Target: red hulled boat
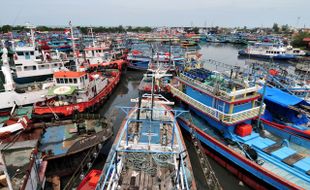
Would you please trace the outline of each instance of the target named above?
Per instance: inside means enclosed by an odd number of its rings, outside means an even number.
[[[33,118],[40,119],[55,117],[65,117],[70,116],[75,113],[79,113],[87,111],[93,112],[99,108],[99,105],[105,101],[119,82],[120,80],[121,73],[119,70],[112,69],[101,72],[95,71],[91,72],[81,71],[63,71],[55,72],[53,78],[55,85],[49,89],[46,101],[35,103],[33,111]]]

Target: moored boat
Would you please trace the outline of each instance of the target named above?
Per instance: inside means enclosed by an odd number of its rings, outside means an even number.
[[[73,173],[80,168],[80,164],[87,164],[92,162],[88,158],[85,162],[85,155],[90,154],[92,159],[97,158],[91,156],[98,155],[102,146],[113,134],[111,122],[104,118],[94,114],[85,114],[83,115],[79,114],[72,120],[55,121],[50,123],[37,123],[36,126],[43,125],[46,129],[40,141],[39,151],[43,160],[48,161],[49,164],[48,169],[47,176],[57,175],[58,176],[65,176]]]
[[[265,87],[265,93],[263,89],[259,91],[264,97],[264,101],[266,105],[266,110],[264,114],[261,119],[264,124],[265,128],[273,131],[279,136],[285,137],[287,132],[292,133],[305,138],[310,139],[310,122],[309,118],[310,112],[310,104],[300,98],[282,91],[276,88],[269,87]]]
[[[70,116],[75,113],[79,113],[87,111],[94,111],[98,109],[100,104],[104,102],[113,91],[117,84],[119,83],[121,74],[119,70],[112,69],[101,72],[101,71],[96,72],[78,71],[60,71],[54,73],[54,86],[49,89],[48,95],[54,96],[53,97],[44,101],[34,104],[33,117],[38,119],[42,118],[61,117],[65,117]]]
[[[97,184],[96,189],[138,188],[159,189],[196,189],[196,185],[193,177],[191,164],[188,157],[185,153],[186,149],[181,133],[180,129],[175,120],[179,112],[172,110],[165,104],[172,104],[159,96],[154,97],[154,101],[151,100],[153,96],[141,100],[141,107],[128,107],[122,108],[128,115],[123,122],[115,140],[107,161],[102,171],[101,175]],[[80,190],[89,185],[90,180],[86,178],[79,187]],[[174,117],[173,113],[177,114]]]
[[[265,43],[256,43],[255,45],[249,46],[245,49],[238,52],[240,56],[245,56],[257,58],[275,59],[282,60],[286,60],[295,59],[296,57],[296,55],[292,53],[288,53],[286,50],[286,49],[283,44]]]
[[[25,115],[23,116],[13,116],[1,123],[0,132],[1,145],[0,146],[1,151],[0,154],[0,177],[1,189],[18,189],[22,190],[35,189],[44,189],[46,179],[45,174],[47,166],[47,162],[42,160],[39,158],[37,149],[39,142],[39,140],[43,132],[43,129],[33,127],[32,121]]]
[[[260,95],[257,91],[262,88],[254,83],[248,82],[223,75],[219,73],[200,68],[187,70],[180,74],[170,86],[170,90],[173,95],[190,108],[197,117],[202,118],[200,123],[196,123],[189,119],[179,120],[181,126],[189,132],[191,132],[193,126],[198,133],[198,137],[208,148],[208,152],[236,175],[240,176],[252,187],[258,189],[272,188],[289,189],[308,188],[310,184],[308,171],[310,168],[303,166],[309,164],[308,154],[303,154],[304,151],[309,152],[309,140],[289,133],[288,137],[277,136],[277,134],[270,130],[264,134],[258,133],[260,126],[256,125],[255,119],[265,112],[265,104],[259,101]],[[259,176],[261,183],[257,183],[255,176]]]
[[[47,94],[49,88],[52,84],[52,82],[34,83],[29,84],[21,86],[16,84],[13,79],[8,59],[7,53],[8,53],[7,49],[3,43],[2,58],[2,64],[0,74],[0,78],[2,78],[0,86],[1,90],[0,95],[0,99],[2,100],[0,104],[0,115],[8,115],[13,107],[18,106],[32,105],[36,102],[44,100],[43,96]]]
[[[178,120],[180,126],[190,133],[194,128],[198,134],[197,137],[203,144],[205,148],[205,153],[211,157],[250,187],[254,189],[307,189],[310,187],[309,174],[309,149],[310,141],[301,137],[291,134],[290,138],[282,138],[266,131],[260,131],[263,133],[258,133],[251,131],[244,136],[240,136],[240,131],[245,131],[245,128],[240,130],[237,128],[225,128],[226,132],[231,130],[231,138],[227,139],[223,136],[222,131],[218,131],[215,127],[208,124],[200,117],[193,112],[190,117],[185,117],[181,116]]]

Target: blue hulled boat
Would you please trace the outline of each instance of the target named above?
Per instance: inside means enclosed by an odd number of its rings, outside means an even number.
[[[185,116],[178,118],[178,124],[190,134],[194,127],[195,129],[197,137],[203,144],[205,148],[205,152],[211,157],[250,187],[254,189],[309,189],[310,187],[309,167],[310,159],[309,155],[310,141],[306,139],[292,135],[290,140],[279,137],[271,133],[266,132],[261,134],[259,133],[253,132],[249,135],[242,137],[233,132],[229,140],[224,138],[220,132],[208,124],[201,118],[192,112],[191,117]],[[228,132],[229,128],[226,129]]]
[[[128,66],[129,68],[137,70],[146,70],[148,69],[148,65],[150,62],[152,58],[152,53],[151,46],[148,44],[144,44],[141,43],[137,44],[133,44],[130,51],[127,56]]]
[[[199,69],[192,69],[183,71],[170,85],[170,91],[172,95],[181,100],[202,121],[208,123],[208,126],[202,123],[196,123],[187,119],[180,119],[180,125],[189,132],[195,127],[198,132],[198,137],[206,146],[209,152],[221,162],[226,167],[241,178],[250,186],[257,189],[268,189],[272,188],[285,189],[310,188],[310,163],[309,152],[310,144],[309,140],[290,133],[285,137],[277,136],[268,132],[263,129],[264,134],[259,133],[254,131],[259,130],[259,125],[254,125],[256,120],[265,110],[265,104],[258,100],[261,97],[258,91],[261,87],[255,84],[236,79],[214,72],[201,68]]]
[[[103,169],[99,178],[97,178],[95,184],[86,177],[78,188],[79,190],[106,189],[114,190],[119,189],[142,189],[155,190],[162,189],[195,190],[197,189],[192,170],[191,164],[189,159],[186,155],[186,147],[179,126],[176,121],[176,119],[182,111],[180,112],[172,110],[168,105],[173,103],[161,96],[146,94],[142,100],[139,107],[123,107],[121,108],[127,115],[120,128]]]
[[[287,93],[276,88],[266,87],[265,91],[264,100],[265,104],[267,105],[267,109],[262,118],[264,125],[267,130],[272,130],[280,136],[285,137],[287,136],[286,132],[289,132],[301,136],[305,138],[310,139],[310,125],[309,112],[310,104],[304,100],[293,95]],[[264,91],[262,88],[259,92],[263,95]]]

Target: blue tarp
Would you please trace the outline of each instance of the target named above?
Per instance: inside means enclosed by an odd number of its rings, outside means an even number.
[[[298,104],[302,102],[306,105],[309,104],[302,99],[298,97],[285,92],[281,90],[276,88],[266,87],[265,98],[267,100],[281,105],[282,106],[286,107],[291,106]],[[263,88],[258,92],[261,94],[263,94]]]

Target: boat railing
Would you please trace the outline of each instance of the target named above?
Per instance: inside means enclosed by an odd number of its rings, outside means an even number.
[[[187,95],[171,85],[170,86],[170,90],[173,95],[176,96],[187,103],[192,105],[204,113],[224,123],[229,125],[253,118],[258,116],[260,112],[260,106],[258,105],[250,109],[245,110],[240,112],[229,114],[203,104]],[[261,113],[264,113],[265,108],[265,104],[264,103],[262,109]]]
[[[179,155],[180,163],[181,168],[177,171],[178,173],[176,180],[180,189],[184,189],[189,190],[190,185],[186,177],[187,173],[186,172],[184,163],[185,161],[183,157],[184,152],[181,141],[180,136],[181,135],[178,130],[175,131],[177,139],[178,146],[175,147],[179,150],[174,149],[166,151],[161,151],[163,150],[158,151],[153,149],[149,150],[141,149],[129,149],[125,148],[121,145],[123,138],[123,136],[127,135],[126,133],[128,129],[127,129],[132,119],[128,119],[125,124],[126,127],[123,128],[120,134],[118,142],[115,145],[114,144],[108,159],[109,160],[109,164],[103,168],[99,181],[96,187],[96,190],[110,189],[113,184],[118,177],[119,179],[119,174],[121,170],[123,163],[123,158],[119,158],[118,154],[122,152],[123,153],[142,153],[149,154],[172,155]]]
[[[181,73],[180,76],[181,80],[182,78],[183,80],[196,85],[196,86],[201,87],[199,88],[208,92],[208,93],[212,93],[216,92],[217,94],[217,96],[222,97],[220,98],[227,101],[231,101],[233,96],[236,96],[245,95],[249,93],[252,93],[258,91],[260,87],[257,85],[243,89],[230,92],[229,93],[219,89],[217,91],[215,88],[208,85],[206,85],[196,80],[186,76],[185,75]],[[235,100],[239,100],[247,98],[251,98],[257,96],[255,93],[252,95],[243,96],[240,98],[235,98]]]

